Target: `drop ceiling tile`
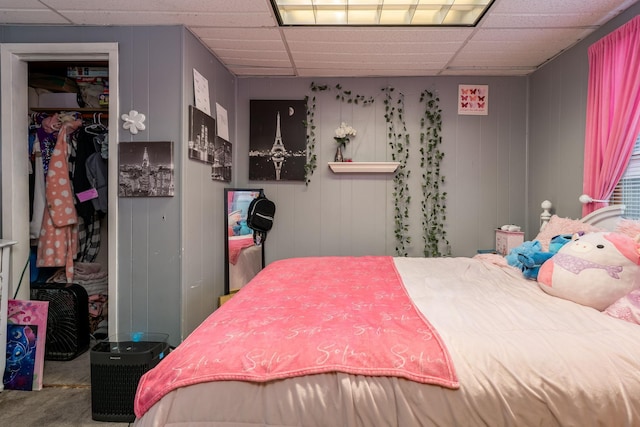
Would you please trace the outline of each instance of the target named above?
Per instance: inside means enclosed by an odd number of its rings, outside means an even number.
[[[322,54],[310,53],[299,53],[292,56],[294,63],[299,64],[306,62],[316,62],[320,64],[330,64],[337,67],[341,64],[349,64],[353,66],[364,63],[369,67],[378,65],[399,64],[407,66],[429,63],[435,66],[444,66],[450,58],[444,57],[439,59],[429,55],[410,55],[398,53],[394,54],[377,54],[373,53],[347,54],[336,53],[332,54],[326,53]]]
[[[576,0],[548,1],[514,0],[502,0],[494,3],[491,7],[490,14],[503,14],[507,13],[514,14],[523,13],[538,14],[559,14],[572,13],[576,11],[587,14],[599,14],[603,15],[608,13],[612,10],[617,10],[621,8],[626,8],[636,1],[624,0],[598,0],[594,1]]]
[[[418,55],[422,54],[433,55],[441,58],[446,57],[450,57],[452,51],[454,52],[462,46],[460,42],[442,44],[436,48],[427,43],[401,43],[385,42],[373,43],[352,42],[348,41],[339,43],[332,43],[315,41],[299,42],[290,42],[288,44],[292,54],[305,53],[341,53],[356,54],[365,52],[377,52],[380,54],[393,54],[397,53]]]
[[[42,0],[42,3],[53,8],[58,10],[113,11],[122,11],[129,12],[133,11],[144,12],[154,11],[161,12],[184,12],[182,11],[213,13],[271,13],[271,9],[267,1],[263,0],[182,0]],[[35,0],[28,0],[32,2]]]
[[[269,61],[270,60],[289,61],[289,57],[286,52],[282,51],[272,51],[250,50],[226,49],[218,49],[216,52],[220,58],[232,58],[251,57],[257,60]]]
[[[0,8],[0,24],[22,24],[25,22],[32,24],[48,25],[55,24],[69,24],[72,23],[59,15],[49,10],[32,10],[16,12],[7,10]]]
[[[224,40],[204,38],[200,39],[215,51],[229,50],[252,51],[260,51],[264,50],[271,51],[282,51],[286,56],[286,49],[283,43],[279,41],[264,40],[260,41],[248,40],[232,40],[228,39]]]
[[[506,68],[478,67],[474,69],[470,68],[460,69],[446,69],[441,72],[440,75],[445,76],[525,76],[536,70],[531,68],[516,69],[510,68]]]
[[[464,28],[446,29],[421,28],[417,29],[407,28],[386,28],[380,29],[368,28],[347,29],[349,28],[317,28],[297,27],[295,28],[283,28],[283,33],[288,41],[292,42],[301,41],[320,41],[332,43],[348,41],[351,42],[361,42],[373,44],[384,42],[391,43],[414,42],[432,43],[434,46],[442,42],[447,42],[464,41],[473,33],[473,29]]]
[[[249,15],[238,13],[226,13],[221,14],[213,13],[181,12],[181,13],[152,11],[143,13],[129,13],[125,11],[106,11],[98,13],[93,11],[60,10],[60,13],[74,23],[80,25],[171,25],[232,27],[256,27],[273,25],[273,17],[267,13],[257,13]]]
[[[347,68],[334,68],[330,69],[308,68],[298,68],[298,75],[302,77],[324,77],[328,78],[333,77],[341,77],[346,75],[354,77],[398,77],[421,76],[431,76],[436,75],[440,70],[430,70],[426,69],[420,70],[401,70],[387,69],[373,70],[366,68],[358,67],[353,69]]]
[[[579,13],[567,14],[542,14],[536,13],[534,14],[496,14],[488,17],[482,26],[483,29],[492,28],[560,28],[576,27],[597,28],[593,24],[593,16],[588,14]]]
[[[228,69],[234,74],[238,76],[245,76],[249,77],[260,76],[294,76],[295,74],[293,68],[283,68],[261,67],[254,67],[232,66]]]
[[[191,29],[193,33],[202,38],[211,39],[248,40],[252,41],[271,40],[275,40],[282,41],[282,36],[279,29],[275,28],[231,28],[209,27],[192,27]]]
[[[441,69],[443,64],[438,64],[428,63],[422,64],[418,63],[386,62],[369,62],[364,70],[369,73],[376,71],[380,72],[386,70],[393,70],[394,74],[400,71],[407,71],[422,72],[429,69],[436,70]],[[349,63],[342,62],[338,63],[330,63],[319,61],[301,61],[296,63],[296,69],[300,70],[305,69],[345,69],[349,68],[353,70],[362,69],[361,64],[357,62]]]
[[[59,15],[36,0],[3,0],[0,4],[0,24],[20,24],[24,23],[37,24],[69,24],[70,22]]]
[[[293,70],[294,68],[289,62],[277,61],[258,61],[249,58],[245,59],[236,59],[229,61],[226,65],[230,68],[263,68],[286,69]]]
[[[3,0],[0,6],[0,10],[11,10],[15,11],[24,9],[25,10],[32,10],[36,9],[45,10],[50,10],[39,1],[35,0]]]

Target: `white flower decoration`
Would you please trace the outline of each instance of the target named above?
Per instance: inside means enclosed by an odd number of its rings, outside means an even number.
[[[131,110],[128,114],[123,114],[121,117],[124,122],[123,127],[124,129],[128,129],[132,134],[137,134],[139,130],[145,130],[145,125],[143,124],[146,118],[145,115],[135,110]]]
[[[335,130],[335,137],[340,138],[345,138],[351,136],[356,136],[356,130],[352,127],[348,125],[344,122],[342,122],[340,126],[340,127]]]
[[[345,146],[350,141],[350,137],[356,136],[356,130],[352,127],[348,125],[343,121],[340,126],[335,130],[335,134],[334,138],[339,145]]]

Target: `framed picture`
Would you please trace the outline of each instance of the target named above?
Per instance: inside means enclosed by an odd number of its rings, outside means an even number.
[[[306,147],[306,129],[305,124],[307,112],[305,100],[250,100],[250,117],[249,180],[282,180],[305,181]]]
[[[458,102],[458,115],[488,115],[488,95],[489,89],[488,85],[459,85]]]
[[[41,390],[44,365],[45,345],[49,301],[19,300],[8,300],[7,334],[6,363],[3,379],[5,389],[22,390]]]
[[[229,182],[231,181],[232,157],[232,144],[220,136],[216,136],[215,141],[214,158],[212,166],[211,178],[214,180],[219,180]]]
[[[174,195],[175,185],[174,178],[173,141],[160,141],[152,142],[141,142],[119,143],[119,197],[169,197]]]
[[[216,134],[216,120],[207,114],[191,105],[189,108],[189,129],[188,152],[189,158],[211,164],[214,163],[215,142]]]

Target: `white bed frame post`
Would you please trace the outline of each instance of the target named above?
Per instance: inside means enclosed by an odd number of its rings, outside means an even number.
[[[550,210],[552,207],[552,203],[548,200],[544,200],[541,204],[541,209],[542,207],[543,211],[540,215],[540,226],[539,230],[542,231],[548,223],[549,222],[552,215],[551,214]]]

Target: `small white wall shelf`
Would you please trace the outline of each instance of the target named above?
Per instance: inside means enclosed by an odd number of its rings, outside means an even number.
[[[391,173],[395,172],[399,165],[399,162],[329,162],[328,165],[331,170],[335,173]]]

